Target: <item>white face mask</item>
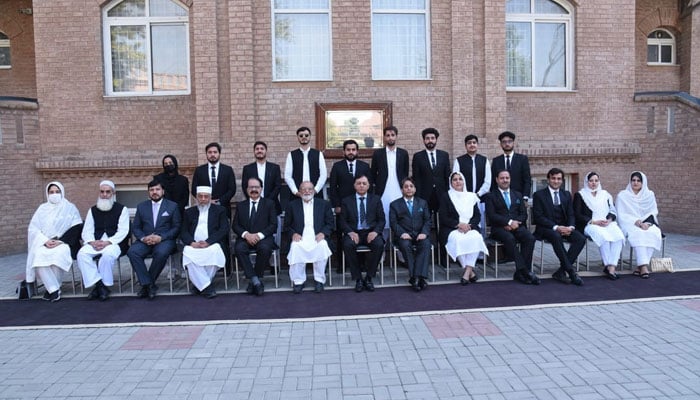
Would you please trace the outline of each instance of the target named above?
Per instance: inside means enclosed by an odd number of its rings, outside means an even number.
[[[48,201],[53,204],[57,204],[61,201],[62,197],[63,196],[59,193],[53,193],[48,195]]]

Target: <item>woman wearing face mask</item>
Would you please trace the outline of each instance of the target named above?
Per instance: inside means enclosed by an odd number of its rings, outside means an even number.
[[[75,252],[79,246],[79,240],[82,228],[82,221],[79,213],[75,205],[65,199],[65,192],[62,184],[56,181],[48,183],[45,192],[48,201],[40,205],[33,215],[28,228],[28,252],[26,268],[26,279],[27,283],[35,282],[37,275],[47,289],[42,299],[54,302],[60,300],[60,287],[62,280],[62,272],[69,270],[72,264],[71,246],[75,246]]]
[[[190,198],[189,191],[189,180],[184,176],[179,174],[176,156],[168,154],[163,157],[162,164],[164,172],[153,177],[162,183],[161,184],[164,190],[164,198],[176,202],[180,211],[181,215],[184,215],[184,209],[188,206]]]

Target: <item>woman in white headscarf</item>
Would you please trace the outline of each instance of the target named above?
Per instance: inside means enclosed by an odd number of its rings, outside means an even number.
[[[636,255],[637,267],[633,273],[645,279],[649,278],[649,270],[648,265],[655,250],[660,250],[662,243],[661,231],[658,226],[658,213],[657,204],[654,192],[648,189],[647,176],[641,172],[635,171],[631,175],[627,188],[619,193],[616,200],[616,206],[620,225]]]
[[[599,176],[596,172],[591,172],[586,175],[586,182],[581,190],[575,194],[573,204],[577,224],[576,229],[585,232],[599,248],[604,267],[603,273],[610,279],[615,280],[619,278],[615,270],[619,260],[625,239],[624,235],[616,221],[617,215],[612,196],[606,190],[602,189]]]
[[[440,222],[440,243],[445,243],[445,247],[449,256],[460,264],[464,270],[460,283],[466,285],[477,281],[478,277],[474,270],[475,264],[480,252],[488,255],[488,250],[481,235],[479,224],[481,217],[479,209],[479,199],[474,193],[467,191],[464,176],[459,172],[453,172],[450,176],[450,189],[441,199],[439,216]]]
[[[47,202],[40,205],[33,215],[28,228],[28,251],[26,269],[26,282],[31,283],[35,282],[37,276],[41,279],[46,289],[43,299],[51,301],[60,301],[60,287],[62,280],[62,272],[69,270],[72,264],[71,245],[77,245],[80,237],[82,220],[76,206],[65,199],[65,191],[63,185],[56,181],[48,183],[45,190]]]

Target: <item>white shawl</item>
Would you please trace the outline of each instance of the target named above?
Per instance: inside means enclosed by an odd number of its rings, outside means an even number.
[[[649,216],[653,216],[654,220],[658,226],[658,220],[657,218],[658,212],[656,200],[654,192],[648,189],[647,176],[641,172],[637,171],[642,177],[642,188],[636,195],[632,189],[631,182],[627,185],[626,189],[620,192],[617,197],[616,206],[618,213],[618,220],[624,232],[628,232],[634,225],[637,220],[645,221]]]
[[[473,214],[474,205],[479,203],[478,197],[473,193],[466,190],[466,181],[461,172],[453,172],[450,176],[450,187],[448,194],[455,208],[459,215],[459,222],[468,224]],[[459,191],[452,186],[451,179],[456,174],[461,176],[464,183],[463,190]]]
[[[586,174],[586,180],[583,187],[579,192],[585,204],[592,211],[592,220],[606,220],[609,213],[616,215],[615,207],[613,203],[613,199],[611,194],[602,188],[600,181],[595,189],[591,189],[588,185],[588,179],[591,173]]]

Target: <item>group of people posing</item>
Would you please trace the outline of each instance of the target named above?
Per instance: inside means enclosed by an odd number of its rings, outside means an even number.
[[[592,172],[586,175],[584,187],[573,196],[562,188],[565,172],[553,167],[547,174],[548,186],[532,195],[533,234],[527,226],[531,177],[528,157],[514,151],[515,135],[507,130],[498,136],[503,154],[490,160],[478,153],[478,136],[468,135],[465,139],[466,154],[457,157],[452,165],[448,152],[436,149],[439,132],[431,127],[420,132],[426,149],[412,155],[412,176],[409,176],[409,152],[397,146],[398,128],[390,126],[383,130],[384,147],[374,151],[370,164],[358,159],[359,147],[354,139],[343,142],[343,159],[332,165],[325,201],[324,189],[328,175],[323,153],[311,147],[311,130],[303,126],[295,132],[300,146],[288,154],[283,175],[280,166],[267,160],[267,144],[258,140],[253,147],[256,161],[243,167],[241,182],[246,199],[238,203],[232,220],[230,203],[236,192],[236,177],[232,167],[220,162],[221,147],[217,142],[206,145],[207,163],[196,168],[191,182],[178,171],[177,157],[168,154],[162,159],[163,171],[148,184],[148,200],[138,204],[132,223],[127,208],[116,201],[115,184],[109,180],[100,181],[98,202],[88,210],[84,223],[75,206],[66,199],[63,185],[50,181],[45,190],[47,201],[39,206],[29,225],[26,281],[31,284],[39,277],[45,286],[44,300],[60,300],[61,272],[69,270],[75,258],[85,287],[92,288],[87,299],[108,300],[113,282],[113,267],[120,255],[127,255],[141,286],[137,296],[153,300],[158,292],[157,279],[180,240],[183,246],[182,261],[195,292],[209,299],[217,296],[211,281],[218,270],[228,264],[230,230],[236,235],[234,254],[248,281],[247,292],[259,296],[264,293],[263,277],[272,254],[278,247],[275,237],[282,208],[280,197],[283,177],[293,199],[285,204],[284,227],[290,238],[287,257],[293,292],[300,295],[306,286],[306,263],[313,264],[313,292],[322,293],[326,280],[325,268],[335,247],[341,247],[357,292],[373,291],[377,269],[388,241],[397,247],[408,269],[410,287],[417,292],[427,287],[429,257],[433,244],[429,236],[435,216],[438,222],[437,245],[464,269],[459,284],[466,285],[478,281],[475,265],[480,254],[489,255],[484,239],[488,220],[491,238],[503,244],[507,257],[515,262],[514,280],[527,284],[540,284],[539,278],[531,270],[535,239],[550,242],[561,265],[552,278],[565,283],[584,284],[573,266],[588,237],[600,248],[606,277],[618,280],[616,269],[625,240],[635,249],[637,264],[634,274],[648,279],[650,258],[661,246],[661,232],[658,226],[656,201],[643,172],[633,172],[627,187],[615,199],[601,187],[599,174]],[[196,206],[186,208],[192,195],[196,198]],[[330,239],[333,231],[338,232],[337,240]],[[144,259],[153,258],[148,269]]]

